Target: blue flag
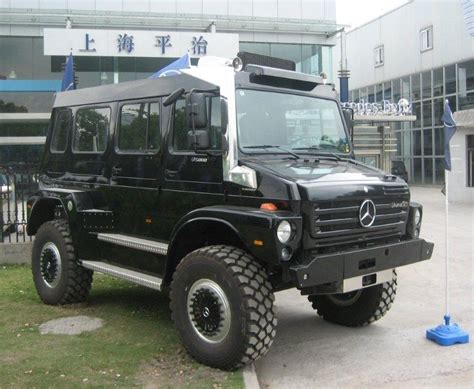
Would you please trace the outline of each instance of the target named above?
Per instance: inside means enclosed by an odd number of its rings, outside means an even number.
[[[450,108],[448,100],[446,100],[444,106],[444,111],[442,116],[442,120],[444,124],[444,129],[445,151],[445,169],[451,172],[450,142],[456,131],[456,124],[454,120],[452,112]]]
[[[61,90],[66,91],[76,89],[75,81],[74,76],[74,70],[73,57],[71,52],[67,59],[63,77]]]
[[[191,67],[189,54],[185,54],[185,55],[155,73],[147,78],[154,79],[160,77],[170,76],[180,74],[182,69],[187,69]]]

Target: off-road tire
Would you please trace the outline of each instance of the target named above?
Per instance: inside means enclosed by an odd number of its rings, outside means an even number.
[[[67,221],[63,220],[54,220],[47,222],[40,226],[34,240],[32,252],[32,270],[34,282],[38,295],[44,303],[52,305],[60,305],[84,302],[87,298],[92,284],[93,272],[81,266],[76,257]],[[57,283],[54,287],[48,286],[42,273],[41,266],[41,252],[44,245],[51,241],[58,249],[61,259],[61,269]]]
[[[238,248],[221,245],[216,245],[197,249],[186,256],[179,264],[173,276],[170,294],[170,306],[172,313],[172,317],[183,344],[191,356],[198,361],[209,366],[226,370],[235,370],[257,359],[266,353],[272,344],[276,331],[277,320],[275,316],[274,305],[274,297],[271,285],[263,268],[250,254]],[[208,279],[218,284],[228,299],[231,314],[229,333],[217,344],[210,343],[200,337],[193,326],[187,306],[188,295],[193,284],[204,279]]]
[[[366,288],[360,290],[358,299],[349,305],[338,305],[331,298],[326,295],[311,295],[308,298],[316,312],[327,321],[345,326],[354,327],[366,326],[383,317],[391,307],[396,295],[397,283],[397,273],[393,269],[393,274],[392,281]]]

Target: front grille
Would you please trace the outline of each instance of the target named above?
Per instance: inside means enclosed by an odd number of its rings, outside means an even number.
[[[390,199],[385,196],[370,199],[376,204],[376,215],[375,220],[372,226],[367,228],[361,226],[359,219],[359,210],[363,200],[359,199],[316,203],[313,208],[312,235],[316,240],[316,246],[323,247],[332,245],[366,241],[383,238],[402,235],[405,231],[405,227],[408,215],[408,207],[404,208],[392,208],[392,204],[399,203],[404,200],[397,197]]]
[[[409,190],[407,185],[392,185],[390,186],[384,186],[383,189],[385,195],[394,195],[405,196],[409,194]]]

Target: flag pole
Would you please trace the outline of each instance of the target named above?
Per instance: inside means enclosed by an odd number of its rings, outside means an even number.
[[[469,343],[469,334],[461,329],[457,324],[450,324],[451,316],[450,318],[449,284],[449,256],[450,252],[449,247],[449,174],[452,169],[450,147],[449,143],[456,131],[456,124],[449,105],[449,101],[445,100],[444,111],[442,118],[444,124],[445,150],[445,226],[446,230],[445,235],[445,288],[445,307],[444,324],[441,324],[436,327],[426,330],[426,338],[433,341],[442,346],[449,346],[458,343]]]

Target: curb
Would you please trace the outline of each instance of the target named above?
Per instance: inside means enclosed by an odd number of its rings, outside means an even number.
[[[24,243],[0,243],[0,264],[29,264],[31,261],[31,253],[33,242],[26,242]]]
[[[254,364],[250,364],[252,365],[246,366],[243,370],[243,375],[244,385],[246,389],[260,389],[260,384],[259,384]]]

